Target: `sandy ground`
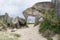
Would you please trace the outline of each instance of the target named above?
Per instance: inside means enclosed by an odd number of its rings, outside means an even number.
[[[29,28],[26,28],[18,29],[14,32],[12,33],[16,33],[21,35],[21,37],[17,40],[48,40],[45,38],[40,34],[39,35],[38,28],[39,30],[39,25],[38,25],[34,27],[33,26],[31,23],[29,26],[28,24]],[[56,37],[56,36],[52,38],[55,40],[57,40]],[[8,30],[8,32],[9,32],[9,31]]]
[[[39,34],[38,29],[39,29],[39,25],[35,27],[32,26],[34,25],[29,25],[29,28],[26,28],[18,29],[14,32],[20,34],[22,36],[18,39],[21,40],[47,40],[45,38],[40,35],[42,34]]]

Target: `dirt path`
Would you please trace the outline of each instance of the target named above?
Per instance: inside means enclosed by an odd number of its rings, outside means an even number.
[[[28,26],[30,27],[28,28],[17,29],[15,30],[17,31],[13,32],[12,33],[17,33],[18,34],[22,36],[17,39],[19,40],[48,40],[45,38],[40,34],[39,35],[38,28],[39,30],[39,25],[35,27],[34,28],[32,24]],[[53,40],[57,40],[58,39],[58,35],[55,35],[53,38],[52,36]],[[10,30],[7,31],[9,34],[10,32],[11,34],[11,31],[12,30]]]
[[[15,32],[21,35],[22,36],[18,39],[21,40],[47,40],[45,38],[40,35],[42,34],[39,34],[38,29],[38,27],[39,25],[35,27],[32,26],[34,25],[29,25],[29,28],[25,28],[19,29]]]

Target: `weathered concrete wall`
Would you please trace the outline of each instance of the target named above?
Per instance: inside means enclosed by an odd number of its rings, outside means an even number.
[[[45,17],[44,14],[45,11],[49,11],[47,12],[50,13],[51,8],[54,8],[54,6],[52,2],[39,2],[35,4],[31,7],[29,8],[27,8],[27,9],[23,11],[23,14],[27,22],[27,20],[28,16],[32,16],[35,17],[35,25],[34,26],[38,25],[39,23],[40,16],[41,17]]]

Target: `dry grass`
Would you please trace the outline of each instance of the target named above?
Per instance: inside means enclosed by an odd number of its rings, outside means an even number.
[[[10,35],[13,33],[1,32],[0,33],[0,40],[18,40],[18,34],[16,34]],[[19,35],[19,37],[20,37],[20,36]]]

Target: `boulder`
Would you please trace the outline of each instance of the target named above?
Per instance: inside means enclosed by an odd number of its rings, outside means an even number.
[[[28,27],[27,24],[26,20],[22,18],[18,18],[18,23],[21,28],[23,26]]]

